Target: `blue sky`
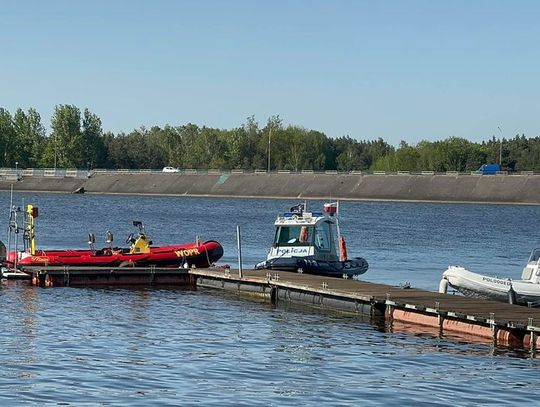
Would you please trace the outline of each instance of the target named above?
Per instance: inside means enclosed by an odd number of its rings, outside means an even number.
[[[81,108],[87,107],[102,118],[104,130],[127,132],[141,126],[190,123],[228,129],[242,125],[251,114],[263,126],[270,115],[279,115],[284,123],[319,130],[331,137],[347,135],[361,140],[381,137],[396,146],[401,139],[413,144],[421,140],[435,140],[457,135],[477,142],[502,134],[507,138],[519,133],[531,137],[540,135],[540,1],[282,1],[89,1],[0,1],[0,105],[13,113],[16,108],[36,107],[48,128],[55,104],[73,104]]]

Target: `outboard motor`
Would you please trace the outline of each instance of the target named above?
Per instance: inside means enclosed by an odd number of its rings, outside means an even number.
[[[2,263],[6,261],[6,257],[7,253],[6,251],[6,247],[2,241],[0,241],[0,263]]]
[[[113,238],[113,234],[112,232],[108,230],[106,233],[106,243],[110,246],[108,247],[112,249],[112,243],[114,239]]]
[[[92,252],[95,252],[95,234],[93,233],[89,233],[88,236],[88,243]]]

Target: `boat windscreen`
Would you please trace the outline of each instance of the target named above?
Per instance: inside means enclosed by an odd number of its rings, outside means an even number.
[[[540,248],[535,248],[531,253],[530,257],[528,262],[538,262],[538,261],[540,258]]]
[[[319,224],[316,229],[315,244],[316,248],[321,251],[326,251],[328,252],[332,250],[332,230],[331,232],[332,224],[326,221]]]
[[[281,246],[286,245],[312,245],[313,235],[313,227],[307,226],[277,226],[274,244]]]

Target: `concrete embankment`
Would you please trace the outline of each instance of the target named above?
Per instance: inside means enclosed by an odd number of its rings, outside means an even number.
[[[322,199],[378,200],[507,203],[540,204],[540,175],[496,175],[492,176],[470,175],[413,175],[407,174],[385,175],[305,173],[225,173],[209,174],[163,173],[96,173],[89,178],[55,177],[24,177],[18,181],[0,179],[0,190],[9,190],[12,184],[15,191],[27,191],[71,193],[78,189],[84,189],[85,193],[106,194],[141,194],[199,196]]]

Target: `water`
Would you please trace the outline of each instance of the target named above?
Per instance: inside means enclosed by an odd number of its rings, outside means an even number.
[[[219,291],[171,289],[42,289],[11,281],[0,284],[0,347],[0,405],[193,405],[354,405],[499,405],[536,403],[540,394],[539,360],[528,358],[525,351],[500,349],[403,331],[391,333],[356,318],[293,307],[272,307],[268,304],[243,300]],[[364,256],[371,264],[363,279],[396,285],[409,281],[413,287],[436,290],[443,270],[450,264],[460,264],[479,272],[518,278],[531,249],[540,243],[534,230],[540,207],[530,206],[341,202],[341,229],[346,238],[349,254]],[[34,203],[40,207],[38,222],[38,245],[43,248],[85,247],[88,232],[95,232],[99,244],[104,242],[106,229],[113,230],[118,246],[132,230],[131,220],[143,220],[156,244],[192,241],[196,235],[221,241],[226,251],[222,262],[236,266],[235,225],[242,226],[244,263],[247,268],[264,258],[273,236],[273,224],[276,214],[297,202],[278,200],[232,200],[193,198],[31,194],[16,194],[17,203]],[[0,193],[0,208],[8,208],[9,193]],[[0,218],[0,230],[6,230],[7,216]],[[319,208],[321,203],[308,201],[309,208]]]

